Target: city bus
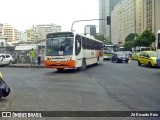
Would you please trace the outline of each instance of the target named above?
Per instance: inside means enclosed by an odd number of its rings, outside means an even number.
[[[160,29],[157,34],[157,44],[156,48],[157,56],[157,66],[160,67]]]
[[[114,45],[104,45],[103,51],[104,55],[104,57],[103,55],[104,59],[111,59],[113,53],[117,51],[118,51],[118,46]]]
[[[57,32],[55,33],[51,33],[47,34],[46,38],[45,57],[44,63],[46,68],[55,68],[59,71],[63,71],[61,70],[71,68],[75,69],[85,70],[88,65],[97,64],[102,62],[103,60],[103,42],[100,41],[95,39],[94,37],[86,36],[85,35],[73,32]]]

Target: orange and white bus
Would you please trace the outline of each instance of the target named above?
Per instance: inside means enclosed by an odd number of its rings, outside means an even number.
[[[81,70],[85,70],[87,66],[87,65],[96,64],[97,64],[103,61],[103,42],[95,39],[94,37],[91,37],[80,34],[73,32],[57,32],[55,33],[51,33],[47,34],[46,38],[45,57],[44,63],[46,68],[55,68],[58,70],[62,70],[66,68],[78,68]]]

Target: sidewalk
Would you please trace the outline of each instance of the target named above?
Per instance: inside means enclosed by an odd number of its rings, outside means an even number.
[[[44,64],[38,66],[36,63],[36,65],[32,65],[32,67],[30,64],[22,63],[18,63],[16,64],[12,64],[7,66],[7,67],[20,68],[45,68]]]

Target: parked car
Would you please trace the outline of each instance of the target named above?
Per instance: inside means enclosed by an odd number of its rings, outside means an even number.
[[[127,55],[123,52],[117,52],[113,53],[113,54],[111,58],[111,62],[118,62],[116,63],[124,62],[128,63],[129,59]]]
[[[156,51],[142,51],[144,52],[140,52],[138,59],[138,65],[140,66],[142,64],[148,65],[148,67],[158,66],[157,65],[157,61],[156,63],[157,58],[157,54]]]
[[[0,63],[1,67],[3,65],[8,65],[14,63],[12,62],[16,62],[13,60],[15,60],[10,54],[2,53],[0,55]]]

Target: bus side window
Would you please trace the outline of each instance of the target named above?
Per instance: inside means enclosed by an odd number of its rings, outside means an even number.
[[[75,55],[78,55],[80,53],[81,49],[81,37],[78,35],[76,35],[75,42]]]

